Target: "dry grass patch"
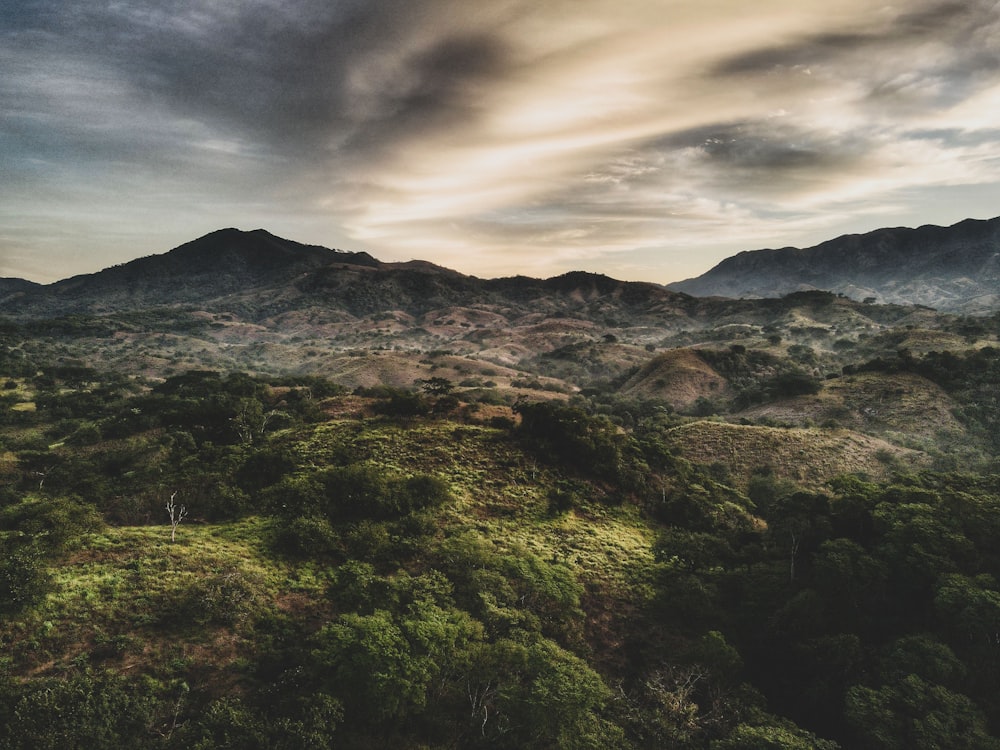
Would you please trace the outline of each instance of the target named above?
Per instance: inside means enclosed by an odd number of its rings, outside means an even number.
[[[628,395],[658,398],[670,403],[675,409],[686,409],[701,397],[712,399],[729,399],[733,394],[727,380],[690,349],[674,349],[658,355],[644,366],[624,384],[621,390]]]
[[[931,460],[924,453],[895,446],[883,440],[845,430],[789,429],[700,421],[675,428],[669,432],[670,446],[692,462],[708,466],[722,466],[729,475],[729,483],[745,492],[753,473],[766,469],[779,478],[786,479],[806,488],[818,490],[834,477],[845,474],[861,474],[876,480],[887,480],[899,467],[924,468]]]

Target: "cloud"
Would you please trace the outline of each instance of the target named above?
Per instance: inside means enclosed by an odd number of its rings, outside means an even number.
[[[928,190],[979,184],[979,209],[998,196],[996,160],[1000,138],[991,115],[1000,96],[1000,4],[992,0],[909,2],[874,9],[865,0],[728,0],[710,6],[695,0],[499,0],[490,4],[451,0],[249,0],[235,4],[201,0],[35,0],[0,18],[0,150],[6,181],[0,188],[0,260],[14,273],[34,249],[56,257],[59,244],[74,236],[79,255],[63,266],[88,270],[176,244],[222,225],[266,226],[304,241],[368,248],[385,259],[427,258],[471,272],[560,271],[581,265],[614,274],[618,257],[663,258],[660,281],[699,261],[703,248],[742,250],[757,239],[796,244],[822,232],[857,231],[858,222],[926,215]]]
[[[911,9],[894,14],[889,7],[860,16],[844,30],[806,33],[786,43],[759,47],[720,59],[711,70],[715,78],[784,79],[801,79],[801,74],[815,75],[829,82],[837,79],[854,81],[872,102],[910,103],[924,107],[950,106],[962,100],[986,82],[994,79],[1000,67],[1000,7],[994,0],[971,0],[964,2],[910,3]]]

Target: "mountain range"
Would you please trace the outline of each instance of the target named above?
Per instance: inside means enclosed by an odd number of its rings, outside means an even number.
[[[0,279],[0,362],[15,372],[32,372],[39,361],[120,373],[154,382],[188,371],[244,372],[279,377],[321,376],[349,389],[412,388],[431,381],[448,382],[467,398],[507,403],[517,399],[564,399],[574,394],[597,394],[637,405],[635,414],[668,410],[695,416],[724,414],[743,428],[735,431],[718,423],[700,427],[697,441],[678,433],[678,452],[699,447],[698,463],[725,462],[734,482],[747,483],[755,465],[739,463],[735,456],[783,456],[788,475],[816,486],[845,469],[880,476],[890,464],[927,465],[924,449],[943,441],[975,457],[985,449],[952,414],[960,407],[940,386],[907,372],[860,374],[866,363],[995,345],[1000,319],[962,317],[911,304],[900,294],[896,305],[815,289],[829,280],[867,271],[866,296],[882,296],[932,272],[947,273],[944,252],[970,251],[949,265],[956,275],[989,266],[1000,219],[987,222],[967,221],[948,229],[888,230],[837,240],[806,251],[792,249],[740,254],[708,274],[699,294],[717,294],[739,269],[749,268],[745,281],[787,278],[796,289],[781,297],[753,299],[699,296],[653,283],[620,281],[600,274],[572,272],[544,280],[520,276],[484,280],[426,262],[384,263],[364,252],[348,252],[294,242],[262,230],[220,229],[164,253],[45,285],[17,279]],[[818,434],[767,431],[775,424],[805,429],[834,424],[847,431],[817,449]],[[799,477],[799,459],[808,454],[824,469]],[[774,279],[775,295],[787,291]]]
[[[794,292],[824,289],[858,301],[931,307],[944,312],[983,314],[1000,307],[1000,218],[988,220],[966,220],[950,227],[886,228],[864,234],[846,235],[807,249],[789,248],[747,251],[728,258],[699,277],[662,286],[643,282],[622,282],[597,274],[574,272],[546,280],[517,277],[483,280],[422,261],[383,263],[364,252],[345,252],[283,239],[262,230],[221,229],[159,255],[147,256],[103,270],[43,285],[20,279],[0,279],[0,314],[44,318],[74,314],[102,314],[164,307],[193,306],[209,310],[235,310],[245,317],[261,319],[302,307],[337,309],[356,317],[394,310],[417,316],[447,306],[514,307],[537,313],[581,311],[599,299],[612,308],[638,308],[658,318],[689,314],[700,305],[687,297],[778,298]]]
[[[996,646],[1000,569],[1000,315],[960,315],[913,303],[929,289],[957,309],[988,310],[996,243],[996,221],[845,237],[814,249],[747,253],[723,265],[716,277],[769,283],[782,297],[734,300],[576,271],[552,278],[481,279],[421,261],[401,263],[286,240],[264,231],[219,230],[165,253],[47,285],[0,279],[0,643],[4,643],[0,747],[400,747],[840,748],[911,747],[1000,749],[1000,661]],[[850,277],[840,293],[816,289]]]
[[[734,298],[779,297],[796,291],[819,289],[844,294],[854,299],[881,303],[920,304],[943,311],[975,314],[995,310],[1000,302],[1000,217],[989,220],[966,220],[949,227],[929,225],[916,228],[884,228],[864,234],[845,235],[806,249],[788,248],[747,251],[728,258],[701,276],[667,285],[669,289],[699,296],[720,296]]]

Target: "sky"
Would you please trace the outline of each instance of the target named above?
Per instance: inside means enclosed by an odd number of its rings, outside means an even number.
[[[841,234],[1000,216],[1000,1],[744,0],[7,0],[0,16],[0,275],[49,282],[170,249],[218,228],[264,229],[289,239],[346,250],[366,250],[384,261],[428,260],[481,278],[524,274],[543,278],[576,269],[663,283],[698,275],[734,253],[763,247],[808,246]]]

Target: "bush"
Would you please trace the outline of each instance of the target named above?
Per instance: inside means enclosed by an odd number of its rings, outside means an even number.
[[[359,463],[341,467],[335,467],[317,473],[316,478],[322,486],[324,494],[324,513],[332,520],[355,520],[364,519],[385,520],[399,518],[415,511],[441,505],[451,497],[447,482],[426,473],[403,478],[388,476],[380,466],[369,463]]]
[[[159,730],[162,717],[160,702],[147,684],[132,682],[116,676],[77,675],[70,677],[39,679],[15,688],[1,698],[13,707],[0,730],[0,746],[6,748],[32,750],[83,748],[90,750],[116,750],[123,747],[151,747],[150,743],[143,741],[154,727]]]
[[[164,626],[184,629],[205,625],[235,627],[245,624],[258,612],[262,598],[262,582],[258,577],[243,571],[230,568],[200,578],[191,586],[180,591],[174,591],[164,594],[158,605],[160,610],[159,621]]]
[[[7,539],[0,539],[0,612],[11,614],[19,612],[41,600],[51,588],[51,579],[48,573],[44,556],[38,545]]]
[[[296,557],[325,557],[333,555],[340,551],[339,537],[327,518],[312,516],[304,516],[289,520],[280,527],[275,537],[274,545],[278,551]]]
[[[103,527],[103,519],[94,506],[75,497],[64,497],[46,498],[30,496],[19,503],[7,507],[0,511],[0,529],[19,532],[32,538],[33,542],[50,551],[61,551],[82,534],[99,530]]]
[[[800,372],[788,372],[776,376],[765,383],[765,390],[771,395],[778,398],[805,395],[814,395],[822,389],[822,382],[808,373]]]
[[[377,413],[387,416],[399,417],[427,416],[431,411],[431,402],[422,393],[392,389],[387,400],[381,400],[375,404],[374,408]]]

